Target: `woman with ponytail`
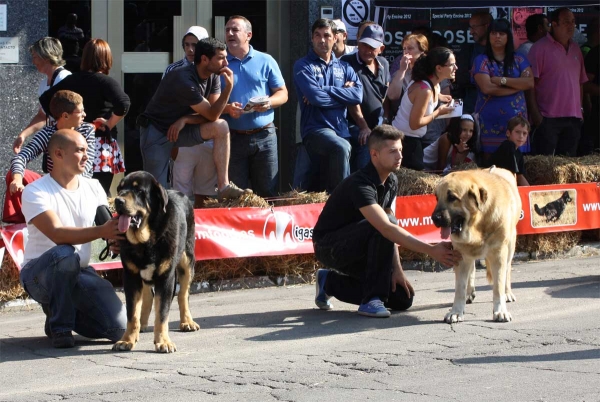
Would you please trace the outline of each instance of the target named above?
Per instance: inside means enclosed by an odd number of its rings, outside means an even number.
[[[403,143],[403,166],[415,170],[424,170],[423,153],[423,145],[421,139],[427,132],[427,125],[439,116],[450,113],[454,108],[447,105],[439,106],[440,102],[447,103],[452,100],[451,96],[441,94],[439,83],[446,79],[454,80],[457,69],[455,57],[449,48],[439,47],[431,50],[428,54],[422,56],[416,61],[412,71],[412,79],[402,98],[400,107],[392,125],[403,132],[405,136]]]

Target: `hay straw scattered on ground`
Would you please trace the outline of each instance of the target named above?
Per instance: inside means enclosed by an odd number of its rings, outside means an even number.
[[[567,251],[577,245],[581,238],[582,232],[580,231],[571,231],[567,232],[550,233],[530,235],[521,235],[517,237],[516,252],[539,252],[543,254],[557,253]]]
[[[532,185],[542,185],[557,184],[580,183],[596,182],[600,181],[600,155],[596,154],[577,158],[572,158],[549,156],[529,156],[525,157],[525,175],[528,181]]]
[[[211,199],[207,200],[204,204],[205,208],[240,208],[245,207],[266,208],[270,208],[271,205],[263,198],[253,193],[249,194],[245,194],[236,199],[231,199],[220,202],[215,199]]]

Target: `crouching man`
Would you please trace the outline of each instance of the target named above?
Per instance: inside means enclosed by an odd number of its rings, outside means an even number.
[[[403,132],[389,125],[379,125],[373,130],[368,138],[368,145],[371,159],[367,166],[344,179],[336,188],[327,201],[314,229],[313,240],[316,259],[333,270],[321,269],[317,271],[315,304],[324,311],[333,308],[329,298],[334,297],[344,302],[359,305],[358,314],[372,317],[390,317],[389,307],[393,310],[407,310],[412,304],[415,291],[402,270],[397,245],[429,255],[444,265],[451,266],[460,260],[460,254],[452,250],[450,242],[431,245],[421,242],[398,225],[393,210],[398,190],[398,180],[395,173],[401,166]]]
[[[28,227],[28,241],[25,248],[24,263],[20,276],[21,283],[31,298],[41,303],[47,316],[45,327],[46,335],[52,338],[53,346],[57,348],[72,348],[75,343],[72,331],[89,338],[106,338],[117,342],[122,336],[126,327],[126,310],[110,283],[99,276],[89,264],[91,251],[91,241],[101,238],[115,240],[123,236],[117,228],[118,220],[109,220],[101,226],[93,226],[98,206],[107,206],[106,194],[97,180],[81,176],[86,168],[88,146],[85,139],[79,132],[68,129],[60,129],[52,135],[48,144],[48,153],[53,163],[53,170],[47,175],[24,187],[22,198],[22,209]]]

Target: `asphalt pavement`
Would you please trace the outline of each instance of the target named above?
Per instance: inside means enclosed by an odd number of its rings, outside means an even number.
[[[140,341],[133,352],[113,352],[109,341],[88,340],[77,335],[74,349],[53,349],[43,330],[44,316],[39,307],[5,309],[0,314],[0,401],[344,401],[600,401],[600,257],[593,257],[522,263],[513,266],[513,290],[518,300],[508,305],[514,321],[507,323],[492,322],[492,293],[482,269],[477,271],[477,298],[467,309],[464,323],[446,325],[442,319],[453,301],[454,277],[453,271],[435,272],[406,271],[416,291],[415,303],[409,311],[397,313],[386,319],[367,318],[356,314],[356,307],[333,299],[333,311],[319,311],[314,304],[314,285],[305,285],[195,294],[190,299],[192,315],[201,326],[200,332],[179,333],[177,303],[173,303],[170,318],[171,337],[179,350],[173,354],[154,353],[152,332],[141,334]]]

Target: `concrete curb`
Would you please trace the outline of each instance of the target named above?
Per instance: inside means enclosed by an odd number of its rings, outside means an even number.
[[[191,294],[207,293],[211,292],[261,288],[279,286],[289,286],[311,284],[314,275],[298,275],[294,276],[283,276],[275,277],[263,276],[226,280],[205,281],[192,283],[190,290]],[[600,242],[579,244],[567,251],[558,253],[524,252],[516,253],[512,261],[517,264],[525,262],[554,259],[565,259],[579,257],[588,257],[600,255]],[[18,299],[0,303],[0,312],[19,311],[24,311],[41,308],[38,303],[30,299]],[[404,270],[415,270],[427,272],[441,272],[449,269],[434,261],[403,261],[402,265]],[[116,288],[116,292],[123,293],[122,288]],[[481,265],[476,268],[483,268]]]

